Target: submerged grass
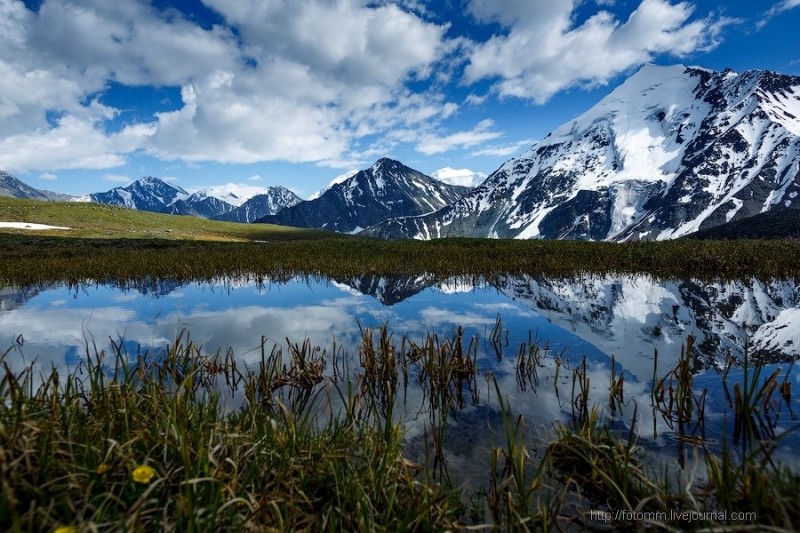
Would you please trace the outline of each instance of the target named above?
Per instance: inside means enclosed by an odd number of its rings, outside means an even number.
[[[469,403],[477,403],[477,339],[471,338],[467,348],[460,328],[447,340],[431,335],[419,342],[394,337],[386,325],[378,330],[363,329],[357,359],[348,359],[336,345],[330,353],[305,342],[267,348],[262,338],[260,362],[246,369],[231,352],[207,354],[184,334],[158,354],[128,354],[115,342],[109,354],[87,345],[85,361],[68,373],[34,371],[34,366],[13,370],[16,346],[0,356],[0,529],[12,531],[52,531],[65,526],[80,530],[281,531],[353,530],[374,531],[488,529],[512,531],[602,529],[607,527],[689,529],[762,526],[776,530],[796,530],[800,523],[800,473],[773,461],[770,435],[759,434],[758,445],[739,450],[725,446],[718,456],[699,442],[705,477],[682,470],[661,472],[648,461],[634,429],[638,410],[634,407],[631,426],[623,436],[606,425],[609,420],[591,400],[585,361],[573,370],[573,423],[557,423],[547,442],[530,442],[524,417],[514,414],[495,380],[496,408],[502,421],[499,444],[488,450],[486,480],[480,491],[467,493],[453,484],[448,469],[448,420],[465,406],[464,392],[473,395]],[[424,461],[411,459],[395,412],[414,383],[425,393],[428,434]],[[698,419],[704,412],[674,405],[667,411],[663,398],[674,394],[677,403],[696,396],[682,357],[668,375],[654,383],[653,411],[678,424]],[[552,376],[530,377],[530,364],[546,370],[543,353],[533,345],[521,347],[513,367],[535,395],[540,382]],[[773,401],[775,379],[750,371],[741,386],[753,392],[752,410]],[[614,373],[607,402],[621,409],[624,384]]]
[[[39,379],[30,371],[13,374],[6,365],[0,385],[0,466],[3,480],[0,501],[0,530],[53,530],[60,526],[104,530],[255,531],[278,530],[311,531],[431,530],[455,523],[459,502],[440,486],[419,483],[414,476],[416,466],[402,456],[400,428],[380,431],[360,417],[360,410],[346,411],[321,423],[316,417],[323,397],[318,390],[313,401],[304,404],[264,403],[263,397],[276,391],[259,389],[259,381],[280,377],[237,373],[227,358],[201,356],[194,344],[177,341],[163,357],[132,360],[119,350],[108,359],[101,353],[63,379],[54,371]],[[230,413],[223,409],[219,390],[245,390],[244,406]],[[290,358],[295,369],[308,354],[296,352]],[[265,360],[262,369],[271,367]]]

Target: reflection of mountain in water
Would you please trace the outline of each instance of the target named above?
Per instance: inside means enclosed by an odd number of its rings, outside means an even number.
[[[792,360],[800,355],[800,288],[792,281],[772,281],[744,280],[706,284],[697,281],[657,280],[645,274],[630,275],[591,275],[557,279],[540,276],[509,275],[493,278],[489,284],[508,296],[523,303],[558,327],[573,333],[606,354],[615,356],[625,368],[639,376],[651,375],[654,350],[658,349],[660,365],[672,366],[689,334],[697,337],[694,358],[699,367],[724,364],[727,353],[741,360],[746,344],[752,353],[762,354],[769,362]],[[372,274],[332,280],[373,298],[390,307],[431,287],[446,293],[468,291],[476,287],[476,282],[466,279],[445,279],[426,273],[415,275],[380,276]],[[135,291],[151,297],[165,296],[191,282],[151,279],[125,283],[107,284],[122,291]],[[28,300],[58,284],[34,287],[0,289],[0,311],[9,311],[23,306]],[[222,285],[234,287],[239,284],[282,284],[290,280],[285,278],[219,280]],[[80,286],[70,289],[80,292]],[[477,284],[487,286],[485,281]]]
[[[791,281],[764,282],[753,280],[704,284],[694,281],[670,281],[656,280],[646,275],[608,275],[566,279],[552,279],[522,275],[501,277],[494,283],[501,291],[525,303],[557,325],[574,332],[606,353],[625,357],[626,363],[636,354],[651,359],[655,349],[673,360],[689,335],[697,336],[695,361],[701,365],[722,365],[728,353],[741,360],[746,343],[752,353],[762,353],[769,361],[790,360],[800,355],[800,301],[800,289]]]
[[[22,288],[18,287],[4,287],[0,288],[0,312],[13,310],[21,307],[29,300],[44,291],[59,286],[56,284],[47,284],[45,285],[35,286]]]
[[[108,282],[109,286],[125,291],[135,290],[145,296],[157,297],[166,296],[178,289],[191,283],[190,281],[167,280],[156,278],[143,278],[143,279],[127,281],[123,283],[115,282]]]
[[[384,305],[391,306],[403,301],[438,283],[441,280],[432,274],[425,273],[412,276],[401,275],[381,276],[372,274],[343,278],[332,278],[337,282],[342,283],[365,295],[371,296]]]
[[[673,363],[690,334],[696,337],[694,358],[698,367],[724,365],[728,353],[740,361],[748,344],[751,353],[758,353],[771,362],[791,360],[800,355],[800,295],[800,290],[793,281],[762,282],[754,279],[706,284],[697,281],[659,280],[643,274],[633,275],[602,275],[557,279],[526,275],[497,277],[491,283],[497,289],[528,306],[558,326],[576,334],[608,355],[613,355],[629,369],[638,363],[643,371],[652,370],[652,359],[656,348],[665,364]],[[369,275],[336,280],[378,300],[385,305],[394,305],[430,287],[438,286],[445,292],[451,292],[454,280],[440,280],[431,274],[412,276],[386,276]],[[457,285],[465,291],[467,282],[459,279]]]

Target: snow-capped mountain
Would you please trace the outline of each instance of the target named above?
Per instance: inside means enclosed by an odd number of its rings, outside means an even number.
[[[7,172],[0,170],[0,196],[4,196],[16,198],[22,198],[49,201],[72,201],[77,199],[69,195],[33,188]]]
[[[384,276],[373,274],[365,274],[360,276],[340,277],[333,278],[334,282],[343,284],[360,293],[374,298],[383,305],[392,306],[407,299],[436,284],[437,280],[435,275],[428,273],[422,273],[417,275],[398,275]]]
[[[353,176],[358,173],[358,170],[351,170],[335,177],[327,185],[307,198],[309,200],[313,200],[319,197],[332,187],[337,184],[341,183],[345,181]]]
[[[235,207],[239,207],[256,195],[268,193],[270,188],[236,183],[226,183],[226,184],[208,187],[192,192],[196,202],[208,197],[212,197],[222,201]]]
[[[91,201],[101,203],[148,211],[161,212],[167,209],[178,200],[186,200],[190,195],[186,190],[154,177],[143,177],[124,187],[117,187],[103,193],[95,193],[90,195]]]
[[[647,65],[585,113],[554,131],[520,157],[506,162],[467,196],[429,215],[391,220],[369,230],[369,234],[392,238],[429,238],[457,236],[608,240],[669,239],[776,208],[800,207],[800,78],[755,69],[738,74],[730,70],[720,72],[681,66],[663,67]]]
[[[473,188],[479,185],[486,179],[487,175],[483,173],[473,171],[469,169],[454,169],[450,167],[445,167],[430,173],[431,177],[435,179],[451,185],[456,185]]]
[[[728,354],[738,363],[742,363],[745,346],[765,362],[790,361],[800,356],[800,329],[795,325],[800,319],[800,290],[792,280],[765,281],[754,279],[709,283],[692,280],[663,280],[644,274],[603,275],[588,274],[565,278],[524,275],[506,275],[493,278],[489,284],[502,293],[526,305],[556,326],[573,333],[609,356],[614,355],[617,361],[640,379],[652,376],[654,351],[659,352],[659,375],[663,375],[674,366],[689,334],[696,338],[692,354],[696,369],[725,366]],[[387,305],[394,305],[430,287],[446,292],[470,291],[476,286],[464,279],[443,279],[431,274],[399,276],[368,275],[336,278],[335,282],[342,283]],[[580,358],[582,353],[571,353],[572,362]]]
[[[189,195],[186,199],[179,198],[159,212],[171,214],[194,216],[205,218],[214,218],[230,212],[236,208],[233,205],[214,196],[209,196],[203,191]]]
[[[258,222],[300,227],[320,228],[340,232],[354,233],[388,218],[432,212],[454,201],[467,192],[468,188],[447,185],[391,159],[385,158],[379,160],[370,168],[359,172],[342,182],[334,185],[317,199],[303,202],[281,210],[278,214],[260,218]]]
[[[231,183],[205,188],[191,193],[157,178],[144,177],[125,187],[118,187],[105,193],[91,194],[92,201],[142,210],[172,214],[196,216],[204,218],[245,222],[251,222],[260,217],[274,213],[287,205],[292,205],[301,201],[295,194],[282,187],[256,187]]]
[[[214,217],[217,220],[240,222],[246,223],[253,222],[263,217],[270,215],[274,215],[284,208],[293,206],[304,201],[294,193],[284,187],[278,186],[274,187],[267,187],[263,192],[252,197],[238,207],[222,215]]]
[[[706,366],[725,366],[727,353],[740,363],[747,344],[751,354],[759,354],[769,360],[789,361],[800,355],[800,330],[794,325],[800,318],[800,291],[793,281],[760,281],[754,279],[715,283],[705,283],[689,280],[658,280],[643,274],[629,275],[594,275],[560,279],[527,275],[498,277],[491,282],[498,290],[526,304],[557,326],[573,332],[605,353],[616,355],[619,363],[639,377],[652,375],[654,349],[658,350],[662,373],[673,366],[689,334],[696,337],[693,359],[698,368]]]

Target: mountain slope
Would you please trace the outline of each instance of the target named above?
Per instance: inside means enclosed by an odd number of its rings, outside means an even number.
[[[263,193],[255,195],[238,207],[224,214],[214,217],[215,220],[229,221],[247,223],[253,222],[263,217],[276,214],[285,207],[290,207],[299,204],[303,200],[294,193],[284,187],[278,186],[273,187],[267,187]]]
[[[388,218],[409,215],[417,215],[434,211],[456,200],[470,189],[445,184],[435,180],[394,160],[382,158],[368,169],[360,171],[341,183],[335,184],[318,198],[300,203],[282,210],[277,214],[261,218],[257,221],[299,227],[318,228],[347,233],[355,232]]]
[[[740,74],[680,66],[662,67],[647,65],[584,114],[557,129],[523,155],[504,164],[471,193],[433,214],[387,221],[365,233],[390,238],[432,238],[454,236],[611,240],[662,239],[674,238],[781,206],[800,207],[796,199],[800,191],[800,78],[755,70]]]
[[[0,196],[49,201],[67,201],[75,199],[72,196],[34,188],[26,184],[17,178],[6,172],[0,170]]]
[[[178,199],[160,211],[169,214],[196,216],[209,219],[218,217],[235,209],[233,205],[213,196],[207,196],[202,193],[195,193],[184,199]]]
[[[720,240],[739,239],[770,239],[789,238],[800,239],[800,209],[774,209],[773,210],[746,218],[737,220],[702,230],[688,235],[687,238]]]
[[[154,177],[143,177],[124,187],[117,187],[103,193],[95,193],[90,195],[91,201],[106,204],[147,211],[162,212],[178,200],[186,200],[190,195],[185,190]]]

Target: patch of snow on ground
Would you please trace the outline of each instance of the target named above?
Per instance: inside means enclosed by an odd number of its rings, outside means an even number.
[[[0,222],[0,228],[26,229],[31,230],[67,230],[72,228],[67,227],[55,226],[41,224],[21,222]]]

